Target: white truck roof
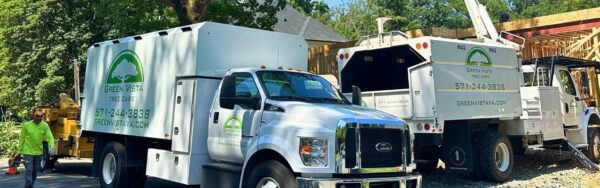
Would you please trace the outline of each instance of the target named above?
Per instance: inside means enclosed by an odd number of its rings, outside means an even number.
[[[307,63],[307,44],[303,38],[299,36],[216,23],[205,22],[197,24],[97,43],[88,49],[88,56],[83,94],[83,105],[81,118],[84,131],[103,132],[166,139],[170,139],[173,107],[177,77],[196,77],[221,78],[229,69],[250,67],[257,68],[263,65],[270,67],[299,68],[306,71]],[[134,118],[132,114],[134,110],[144,118]]]

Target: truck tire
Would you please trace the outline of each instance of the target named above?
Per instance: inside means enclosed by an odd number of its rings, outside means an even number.
[[[595,163],[600,163],[600,129],[596,128],[589,128],[588,131],[588,149],[586,153],[589,159],[591,160]]]
[[[503,182],[507,180],[511,174],[513,169],[514,157],[513,152],[510,141],[504,134],[496,132],[491,131],[487,131],[481,136],[480,145],[480,167],[483,177],[489,180],[497,182]]]
[[[112,188],[124,187],[128,187],[130,184],[131,177],[129,177],[129,171],[126,164],[126,152],[125,148],[121,143],[115,142],[109,142],[104,148],[100,160],[100,176],[99,180],[101,187]]]
[[[252,170],[248,179],[248,184],[244,187],[249,188],[253,188],[270,187],[274,186],[280,188],[297,188],[297,184],[294,176],[286,166],[275,160],[268,160],[260,163]]]

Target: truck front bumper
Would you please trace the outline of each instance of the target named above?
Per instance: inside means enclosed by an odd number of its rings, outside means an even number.
[[[297,182],[299,187],[308,188],[339,188],[343,187],[348,188],[362,188],[379,187],[402,188],[421,188],[421,175],[407,175],[405,176],[395,177],[373,178],[315,178],[301,177],[297,178]]]

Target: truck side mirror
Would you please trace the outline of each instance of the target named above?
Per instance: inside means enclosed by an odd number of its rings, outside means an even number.
[[[233,109],[235,104],[235,85],[236,77],[234,76],[225,76],[223,79],[221,86],[219,102],[221,107],[224,108],[229,109]]]
[[[361,90],[358,86],[353,85],[352,88],[352,104],[357,105],[362,105],[362,101]]]

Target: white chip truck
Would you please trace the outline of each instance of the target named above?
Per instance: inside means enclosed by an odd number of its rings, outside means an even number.
[[[403,120],[383,112],[351,104],[341,93],[322,77],[305,72],[307,65],[307,43],[299,36],[208,22],[93,44],[88,51],[81,117],[82,134],[95,140],[93,167],[102,187],[141,186],[147,175],[187,185],[199,185],[207,187],[420,187],[421,176],[413,173],[412,141],[414,137]]]
[[[415,133],[415,158],[418,171],[427,172],[437,168],[439,158],[444,162],[446,169],[462,171],[476,177],[482,177],[492,181],[502,182],[508,180],[514,165],[513,153],[521,153],[530,149],[554,149],[565,150],[590,169],[597,170],[595,163],[600,162],[600,119],[596,107],[585,106],[572,78],[571,70],[578,67],[596,68],[594,63],[562,57],[553,57],[522,63],[519,56],[520,45],[499,36],[487,14],[485,7],[474,0],[465,0],[479,38],[471,41],[428,37],[411,38],[401,32],[383,32],[377,35],[365,37],[357,42],[356,46],[339,50],[338,61],[340,86],[343,93],[349,93],[358,87],[362,92],[362,98],[355,98],[365,105],[404,118]],[[584,156],[578,149],[586,151],[589,157]]]

